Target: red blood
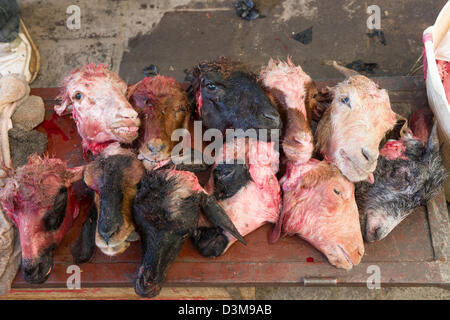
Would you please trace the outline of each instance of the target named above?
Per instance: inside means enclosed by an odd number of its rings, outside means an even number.
[[[198,114],[201,115],[201,110],[203,103],[203,101],[201,93],[201,89],[198,89],[200,90],[196,93],[196,97],[198,109]]]
[[[68,141],[69,139],[68,137],[58,125],[56,125],[54,121],[57,119],[57,115],[55,112],[50,120],[44,120],[42,124],[42,126],[47,133],[47,135],[53,135],[51,134],[57,135],[61,135],[61,136],[64,141]]]
[[[310,257],[307,257],[306,260],[308,262],[314,262],[314,258]]]

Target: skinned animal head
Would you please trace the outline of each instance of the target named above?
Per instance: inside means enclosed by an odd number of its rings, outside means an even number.
[[[273,243],[279,238],[281,231],[289,235],[297,235],[309,242],[326,256],[331,264],[339,268],[350,269],[359,263],[364,253],[364,246],[360,228],[357,205],[355,199],[353,184],[344,177],[335,166],[325,161],[312,159],[308,162],[300,165],[288,162],[286,174],[280,182],[284,191],[283,198],[283,212],[269,239]]]
[[[19,232],[22,251],[22,270],[24,279],[30,283],[42,283],[48,278],[53,266],[54,252],[64,236],[72,226],[73,221],[79,213],[78,203],[71,187],[72,183],[81,179],[83,167],[79,167],[72,169],[67,168],[67,164],[59,159],[41,158],[36,154],[29,157],[29,162],[17,170],[14,175],[8,178],[5,186],[0,192],[0,202],[3,209],[15,224]]]
[[[169,159],[172,149],[176,143],[170,138],[175,130],[187,126],[186,121],[188,121],[190,116],[186,92],[181,87],[173,78],[158,75],[153,77],[147,77],[138,83],[130,87],[128,93],[129,100],[138,113],[141,120],[141,132],[139,140],[139,159],[142,160],[147,170],[151,169],[159,162]]]
[[[123,149],[118,152],[102,155],[87,165],[84,174],[84,180],[87,186],[95,192],[95,203],[98,210],[97,228],[95,234],[95,243],[104,254],[112,256],[124,252],[129,245],[129,242],[137,239],[132,214],[132,209],[133,200],[137,192],[137,186],[145,170],[142,164],[131,151]]]
[[[289,161],[303,163],[308,161],[311,157],[314,149],[312,132],[310,128],[311,116],[311,111],[315,102],[314,97],[317,89],[312,79],[303,71],[301,67],[293,64],[288,56],[287,62],[270,59],[269,64],[261,69],[260,78],[265,87],[275,98],[281,105],[283,110],[286,114],[286,127],[283,139],[282,147],[285,154]]]
[[[379,144],[387,132],[395,125],[397,116],[391,109],[388,93],[383,89],[379,89],[373,81],[361,75],[353,73],[349,70],[336,65],[348,78],[332,88],[332,103],[325,112],[317,127],[316,134],[316,149],[328,160],[337,166],[342,173],[352,182],[362,181],[368,179],[373,180],[373,173],[376,167],[379,154]]]
[[[59,116],[70,111],[77,125],[78,132],[82,138],[83,147],[85,151],[89,150],[94,154],[101,152],[104,148],[112,142],[130,143],[137,138],[140,122],[137,113],[126,99],[127,84],[119,78],[117,74],[109,70],[103,65],[88,64],[80,69],[76,69],[68,76],[65,79],[64,89],[60,97],[62,101],[60,105],[54,107]]]
[[[238,62],[231,61],[225,58],[220,58],[215,61],[201,63],[193,69],[193,78],[189,90],[191,97],[195,97],[197,114],[201,117],[203,124],[206,128],[214,128],[224,132],[227,128],[248,130],[249,129],[282,129],[282,123],[280,115],[267,96],[257,80],[255,75],[248,71],[245,66]]]
[[[418,207],[425,204],[436,195],[439,189],[448,175],[443,165],[434,128],[426,146],[423,142],[423,130],[416,130],[412,128],[420,137],[413,136],[410,130],[398,140],[389,140],[380,151],[380,156],[374,176],[375,180],[373,185],[363,182],[356,184],[356,192],[358,205],[361,213],[361,221],[364,237],[368,242],[380,240],[387,236],[395,227]]]

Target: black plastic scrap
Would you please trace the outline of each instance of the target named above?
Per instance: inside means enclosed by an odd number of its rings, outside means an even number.
[[[157,66],[152,64],[143,69],[144,75],[147,77],[155,76],[159,74],[159,71]]]
[[[294,35],[293,38],[294,39],[300,42],[305,45],[306,45],[312,42],[312,27],[313,29],[312,25],[311,27],[305,30]]]
[[[347,68],[352,69],[358,72],[365,72],[373,74],[374,73],[374,69],[378,67],[378,64],[376,63],[365,63],[361,60],[356,60],[346,65]]]
[[[259,11],[256,7],[256,4],[251,0],[237,0],[235,4],[236,12],[237,16],[241,18],[249,21],[252,20],[259,18],[264,18],[264,16],[260,15]]]
[[[387,44],[384,33],[382,30],[377,29],[373,29],[368,33],[366,34],[370,37],[368,38],[378,37],[380,39],[380,43],[384,44],[382,45],[387,45]]]

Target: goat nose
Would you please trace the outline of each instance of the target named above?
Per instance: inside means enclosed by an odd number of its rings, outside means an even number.
[[[274,123],[272,127],[271,125],[271,128],[278,128],[281,123],[281,119],[279,113],[275,110],[273,111],[267,111],[263,113],[263,116]]]
[[[382,229],[381,227],[377,227],[374,232],[373,237],[374,240],[379,240],[380,236],[381,238],[382,233]]]
[[[361,148],[361,152],[364,158],[367,162],[372,163],[377,160],[378,156],[378,151],[373,151],[369,149],[365,148]]]
[[[117,116],[121,118],[125,118],[136,119],[138,116],[137,112],[130,106],[131,107],[124,107],[120,109],[117,115]]]
[[[103,240],[108,244],[113,235],[117,232],[119,228],[118,224],[115,224],[108,227],[103,224],[99,226],[99,233]]]
[[[149,143],[148,146],[149,151],[153,154],[156,155],[164,149],[165,149],[165,145],[164,144],[160,145],[156,145]]]

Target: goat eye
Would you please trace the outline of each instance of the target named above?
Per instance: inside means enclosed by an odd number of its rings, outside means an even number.
[[[349,97],[343,97],[340,99],[341,103],[345,104],[351,108],[350,101]]]
[[[74,95],[74,99],[77,100],[81,100],[83,98],[83,94],[80,92],[76,92]]]
[[[216,89],[216,86],[213,84],[209,84],[208,83],[207,88],[212,91]]]
[[[338,195],[339,195],[342,193],[336,189],[333,189],[334,193]]]

